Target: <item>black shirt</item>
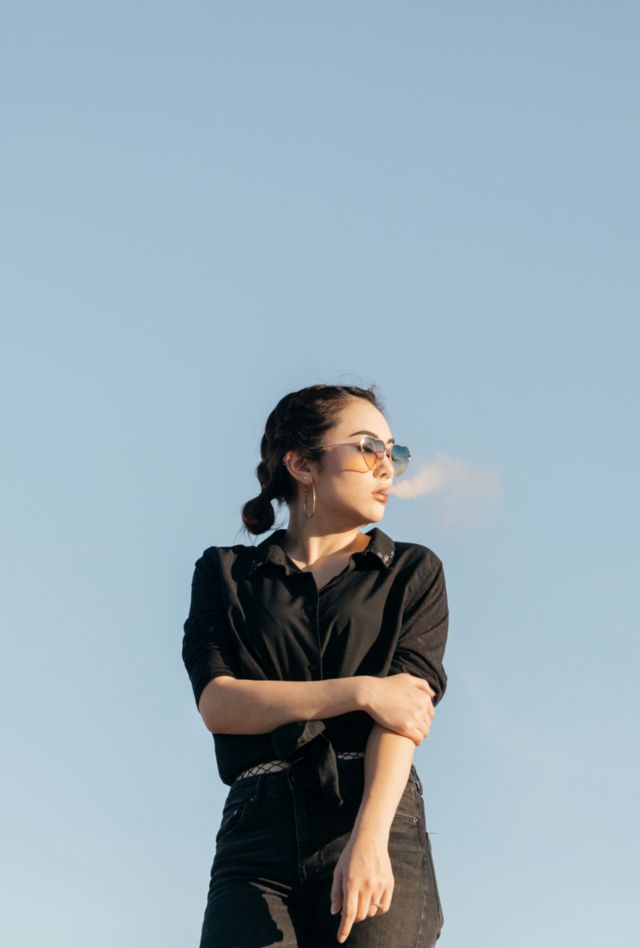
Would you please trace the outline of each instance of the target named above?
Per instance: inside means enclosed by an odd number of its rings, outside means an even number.
[[[448,629],[448,605],[442,562],[428,547],[408,542],[395,542],[376,526],[367,533],[371,540],[365,549],[352,554],[345,568],[319,590],[312,572],[300,570],[280,545],[286,531],[279,528],[257,545],[210,546],[195,563],[189,614],[184,624],[182,657],[190,678],[197,705],[206,684],[218,675],[230,675],[239,679],[306,681],[363,675],[382,677],[407,671],[426,680],[434,690],[433,705],[439,703],[446,689],[447,677],[442,664]],[[374,719],[364,711],[355,711],[326,719],[286,723],[267,734],[213,734],[220,779],[229,786],[240,772],[259,763],[276,759],[289,760],[300,782],[342,804],[335,753],[348,750],[364,751]]]

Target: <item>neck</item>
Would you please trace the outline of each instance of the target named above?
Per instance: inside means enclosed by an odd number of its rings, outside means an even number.
[[[303,524],[292,517],[287,528],[281,544],[288,556],[296,562],[306,565],[313,565],[316,561],[329,557],[339,555],[345,555],[362,550],[368,545],[370,538],[356,527],[346,528],[342,530],[331,530],[323,529],[320,524],[315,524],[305,520]]]

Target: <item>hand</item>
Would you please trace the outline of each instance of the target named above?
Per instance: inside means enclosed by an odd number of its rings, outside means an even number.
[[[381,726],[411,739],[418,747],[429,733],[432,719],[436,713],[431,698],[436,694],[426,680],[407,673],[401,673],[383,678],[371,677],[365,709]]]
[[[340,856],[333,873],[333,883],[331,891],[331,914],[343,911],[337,939],[341,944],[348,938],[354,921],[361,921],[368,917],[388,911],[394,887],[394,880],[388,850],[388,840],[384,836],[362,835],[355,834],[351,836]],[[378,908],[374,903],[381,903],[382,907]]]

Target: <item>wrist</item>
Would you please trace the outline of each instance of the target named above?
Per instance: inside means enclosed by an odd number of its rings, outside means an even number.
[[[375,820],[366,817],[366,815],[359,815],[354,822],[351,834],[351,839],[363,842],[369,842],[379,844],[388,845],[391,826],[386,821],[379,818]]]
[[[365,675],[363,676],[355,676],[353,680],[355,684],[355,698],[358,710],[364,711],[370,714],[372,710],[377,679],[373,676]]]

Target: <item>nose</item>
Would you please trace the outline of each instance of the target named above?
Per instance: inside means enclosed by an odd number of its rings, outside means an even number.
[[[381,457],[378,458],[378,462],[375,468],[380,468],[381,465],[384,465],[387,473],[387,477],[393,477],[394,471],[390,456],[391,454],[391,449],[387,449]]]

